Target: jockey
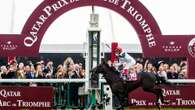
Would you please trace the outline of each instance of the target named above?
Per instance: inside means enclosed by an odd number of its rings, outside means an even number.
[[[123,50],[121,47],[117,47],[114,51],[116,56],[118,60],[118,62],[115,62],[114,65],[117,70],[121,73],[121,76],[125,81],[127,77],[123,77],[123,76],[127,76],[127,75],[129,72],[129,68],[136,64],[136,63],[135,59],[126,52],[124,51]]]

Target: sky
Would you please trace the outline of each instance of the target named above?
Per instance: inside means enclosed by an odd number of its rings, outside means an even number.
[[[149,10],[154,17],[158,24],[161,30],[163,35],[178,35],[182,34],[186,35],[190,34],[195,34],[195,16],[194,9],[195,11],[194,3],[195,5],[195,0],[140,0],[145,7]],[[91,12],[91,7],[81,7],[83,8],[78,8],[65,13],[52,23],[45,34],[41,44],[81,44],[86,42],[87,32],[89,25],[89,15]],[[95,7],[95,12],[99,14],[100,18],[100,22],[99,22],[101,30],[101,41],[108,43],[116,41],[122,44],[140,44],[138,37],[134,29],[123,17],[116,13],[108,9],[97,7]],[[20,34],[24,25],[26,21],[33,11],[43,0],[2,0],[0,4],[0,15],[1,13],[0,22],[0,34]],[[13,4],[15,1],[15,10],[12,10]],[[113,26],[114,33],[111,32]],[[111,24],[110,20],[111,18],[113,22]]]

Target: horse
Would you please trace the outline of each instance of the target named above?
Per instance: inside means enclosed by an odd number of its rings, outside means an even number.
[[[118,99],[120,103],[119,104],[118,110],[124,110],[124,107],[126,107],[130,105],[134,105],[131,103],[129,103],[128,98],[128,94],[139,87],[143,87],[142,88],[145,92],[149,92],[154,94],[156,97],[156,102],[155,100],[156,105],[158,108],[160,110],[161,106],[159,102],[159,99],[163,104],[167,104],[170,102],[165,101],[163,95],[163,90],[159,87],[155,86],[157,85],[156,83],[157,79],[155,75],[156,74],[145,72],[141,72],[137,74],[138,76],[138,80],[131,82],[133,81],[125,81],[125,83],[124,84],[124,80],[120,78],[119,74],[116,74],[115,70],[111,67],[104,61],[104,62],[98,65],[91,70],[91,80],[93,81],[97,81],[99,77],[99,74],[102,74],[105,79],[107,83],[111,88],[112,92]]]

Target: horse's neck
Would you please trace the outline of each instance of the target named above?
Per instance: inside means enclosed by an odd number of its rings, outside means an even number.
[[[106,72],[108,73],[104,73],[104,77],[106,80],[108,84],[114,84],[112,83],[116,82],[120,81],[120,76],[112,72]]]

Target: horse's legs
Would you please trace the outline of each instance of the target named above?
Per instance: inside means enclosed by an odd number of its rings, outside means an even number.
[[[159,97],[162,103],[167,104],[169,104],[169,102],[164,100],[163,91],[162,89],[158,88],[155,89],[158,91],[159,95]]]
[[[125,98],[126,98],[124,94],[123,92],[123,94],[119,92],[116,94],[115,95],[118,99],[119,100],[119,104],[117,110],[124,110],[125,104],[126,106],[125,102]]]
[[[152,93],[156,95],[156,105],[158,108],[160,110],[161,106],[159,102],[159,99],[163,98],[159,95],[161,94],[160,89],[154,88],[143,88],[144,91]],[[164,98],[163,99],[164,101]]]
[[[126,99],[129,100],[127,99],[128,97],[128,96],[125,90],[125,87],[122,82],[118,82],[120,83],[116,83],[112,85],[112,91],[118,99],[119,101],[119,106],[121,107],[118,107],[122,110],[123,110],[123,106],[124,107],[129,104],[125,103],[129,101],[125,101]]]

